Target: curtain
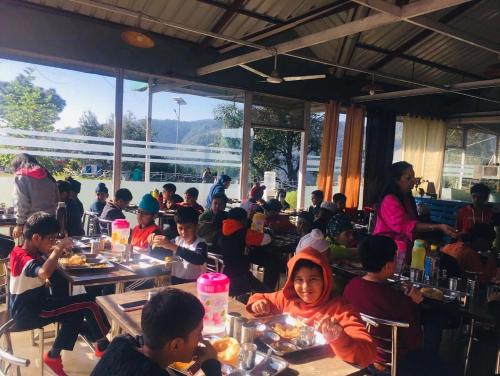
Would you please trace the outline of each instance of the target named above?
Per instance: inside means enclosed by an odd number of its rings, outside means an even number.
[[[415,171],[416,177],[420,177],[434,184],[436,192],[440,194],[443,167],[446,133],[446,126],[444,121],[424,118],[410,117],[403,117],[403,126],[402,159],[413,165]]]
[[[324,192],[325,200],[330,201],[332,197],[333,189],[333,179],[336,149],[338,129],[339,110],[340,106],[338,102],[331,100],[326,108],[325,117],[323,126],[322,139],[319,168],[317,179],[317,187]]]
[[[363,143],[364,123],[364,108],[356,105],[352,105],[347,110],[342,158],[340,185],[340,192],[344,193],[347,197],[346,208],[358,208],[359,202],[359,195],[361,180],[361,170]]]
[[[395,134],[396,117],[395,113],[386,112],[374,110],[367,110],[367,117],[365,152],[363,206],[371,206],[378,202],[384,186],[388,180],[388,173],[393,160],[393,154]]]

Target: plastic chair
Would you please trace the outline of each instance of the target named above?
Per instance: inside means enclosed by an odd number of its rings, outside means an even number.
[[[99,227],[101,234],[111,236],[112,232],[112,223],[113,221],[100,218],[98,218]]]
[[[219,255],[214,253],[208,252],[207,255],[207,270],[211,272],[222,273],[224,265],[221,255]]]
[[[373,338],[381,342],[381,343],[385,343],[389,346],[390,344],[390,349],[381,346],[377,346],[377,349],[380,351],[391,355],[391,363],[381,363],[391,368],[391,376],[396,376],[397,372],[397,334],[398,328],[408,328],[409,324],[404,322],[392,321],[379,318],[360,313],[361,318],[366,324],[367,329],[369,333],[372,327],[386,326],[391,328],[391,338],[386,338],[378,336],[372,335]]]
[[[88,236],[100,235],[99,220],[98,213],[91,212],[87,210],[84,214],[83,218],[83,222],[85,230],[85,234]]]

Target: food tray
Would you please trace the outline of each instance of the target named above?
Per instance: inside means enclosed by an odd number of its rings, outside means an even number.
[[[280,324],[288,328],[300,327],[299,321],[290,315],[285,314],[285,315],[274,316],[258,323],[258,339],[276,354],[282,356],[300,352],[325,346],[327,343],[324,337],[319,331],[315,330],[314,334],[315,338],[314,344],[311,346],[307,346],[300,342],[298,336],[290,338],[278,334],[275,330],[276,324]]]
[[[288,362],[283,359],[273,355],[269,357],[265,364],[262,364],[266,357],[265,353],[258,351],[256,351],[255,366],[252,370],[243,370],[227,364],[222,364],[221,370],[222,376],[273,376],[278,374],[288,367]],[[170,366],[171,369],[180,374],[188,376],[202,376],[204,374],[200,367],[200,363],[194,361],[189,363],[186,368],[180,369]],[[215,339],[215,336],[211,336],[206,339]]]
[[[104,272],[112,270],[117,267],[113,263],[106,259],[98,256],[86,256],[86,263],[81,265],[66,265],[60,262],[61,259],[59,259],[59,265],[66,270],[74,272],[82,272],[95,271]]]
[[[119,261],[115,261],[119,266],[125,269],[138,274],[147,274],[153,271],[167,271],[164,261],[154,258],[145,254],[135,252],[131,261],[127,262]]]

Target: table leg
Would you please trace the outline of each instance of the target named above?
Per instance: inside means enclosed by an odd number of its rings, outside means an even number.
[[[121,334],[122,330],[121,328],[115,320],[112,320],[111,325],[111,331],[110,329],[111,338],[113,338]],[[120,282],[115,284],[115,293],[117,294],[125,292],[125,284],[124,282]]]

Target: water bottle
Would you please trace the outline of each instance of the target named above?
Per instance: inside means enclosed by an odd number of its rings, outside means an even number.
[[[128,243],[129,238],[130,234],[130,225],[128,221],[124,219],[117,219],[112,222],[112,252],[118,252],[123,253],[125,250]]]
[[[197,295],[205,310],[205,315],[203,321],[203,334],[214,334],[224,332],[226,325],[226,315],[228,310],[229,296],[229,279],[226,275],[219,273],[203,273],[197,280]]]
[[[67,211],[65,202],[58,202],[57,208],[56,211],[56,218],[59,225],[59,229],[58,238],[62,239],[66,237],[67,233]]]
[[[426,252],[424,240],[416,239],[412,250],[411,269],[411,277],[413,281],[421,281],[425,265],[425,258]]]

